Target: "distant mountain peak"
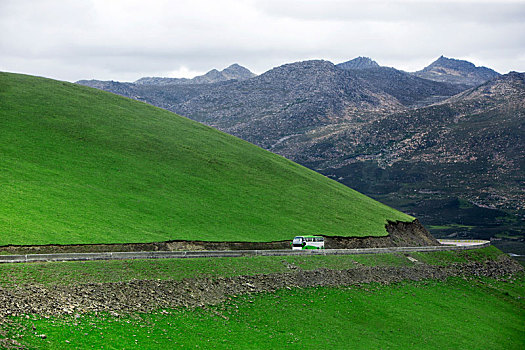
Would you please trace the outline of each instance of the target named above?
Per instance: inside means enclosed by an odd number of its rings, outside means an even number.
[[[480,66],[479,68],[469,61],[449,58],[442,55],[429,65],[421,70],[414,73],[414,75],[425,79],[464,85],[469,86],[476,86],[501,75],[490,68]]]
[[[336,65],[340,68],[345,69],[362,69],[377,68],[381,66],[375,61],[368,57],[364,57],[360,56],[358,57],[353,59],[349,61],[338,64]]]
[[[435,67],[441,67],[461,69],[467,69],[469,70],[477,68],[474,64],[468,61],[445,57],[445,56],[441,55],[438,59],[433,62],[428,66],[423,69],[423,71],[428,70],[426,71],[430,70]]]
[[[223,70],[223,71],[226,70],[235,69],[235,70],[239,69],[244,70],[248,70],[248,69],[242,66],[237,63],[234,63],[232,64]]]
[[[221,71],[222,74],[228,77],[231,77],[231,79],[242,80],[248,79],[256,76],[256,74],[255,74],[248,69],[236,63],[234,63]]]
[[[146,77],[142,78],[134,82],[135,84],[144,85],[157,85],[180,84],[206,84],[226,81],[231,80],[245,80],[257,76],[246,68],[236,63],[235,63],[220,71],[217,69],[212,69],[203,75],[197,76],[191,79],[183,78]]]

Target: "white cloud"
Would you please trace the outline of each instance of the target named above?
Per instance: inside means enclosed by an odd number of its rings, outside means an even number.
[[[0,70],[15,71],[73,81],[84,78],[90,78],[132,81],[144,76],[179,76],[202,73],[212,68],[220,69],[236,62],[258,73],[287,62],[323,57],[336,63],[361,55],[372,57],[382,64],[408,70],[420,69],[442,54],[451,57],[471,59],[475,64],[483,64],[503,72],[511,70],[525,71],[525,40],[522,34],[525,30],[525,3],[521,1],[351,1],[334,0],[318,1],[281,0],[277,1],[189,0],[172,1],[100,0],[83,1],[77,0],[0,0]]]
[[[185,66],[180,66],[178,69],[171,71],[166,74],[166,77],[179,78],[192,78],[196,76],[205,74],[206,72],[202,71],[198,71],[192,70]],[[159,75],[161,74],[157,74],[157,76]]]

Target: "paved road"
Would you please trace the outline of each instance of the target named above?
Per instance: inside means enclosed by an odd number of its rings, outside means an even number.
[[[439,246],[413,247],[366,248],[358,249],[333,249],[311,250],[244,250],[222,251],[161,251],[139,252],[116,252],[94,253],[70,253],[48,254],[6,255],[0,255],[0,263],[19,263],[36,262],[59,261],[78,261],[101,260],[145,259],[172,258],[208,258],[231,257],[258,256],[281,256],[304,255],[340,255],[363,254],[378,254],[385,253],[439,251],[450,250],[459,250],[476,249],[490,245],[490,241],[480,241],[475,244],[460,244],[462,241],[455,240],[455,244],[443,244]]]
[[[438,239],[439,242],[444,245],[463,246],[475,246],[484,245],[488,243],[490,246],[490,241],[484,240],[461,240],[455,239],[457,240],[445,239]]]

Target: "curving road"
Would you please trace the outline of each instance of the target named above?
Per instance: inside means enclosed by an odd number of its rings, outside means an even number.
[[[351,249],[333,249],[311,250],[243,250],[217,251],[161,251],[139,252],[114,252],[92,253],[69,253],[47,254],[7,255],[0,255],[0,263],[18,263],[37,262],[60,261],[79,261],[102,260],[145,259],[174,258],[209,258],[232,257],[259,256],[281,256],[304,255],[336,255],[369,254],[416,252],[477,249],[491,245],[489,241],[457,240],[440,240],[441,246],[407,247],[371,248]]]

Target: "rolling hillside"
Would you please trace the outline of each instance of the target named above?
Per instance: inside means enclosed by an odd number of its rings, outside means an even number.
[[[317,233],[347,236],[386,235],[385,224],[387,220],[412,221],[412,217],[394,210],[321,175],[246,142],[174,114],[143,103],[82,86],[42,78],[6,73],[0,73],[0,196],[0,244],[61,244],[147,242],[172,240],[268,241],[288,239],[297,234]]]

